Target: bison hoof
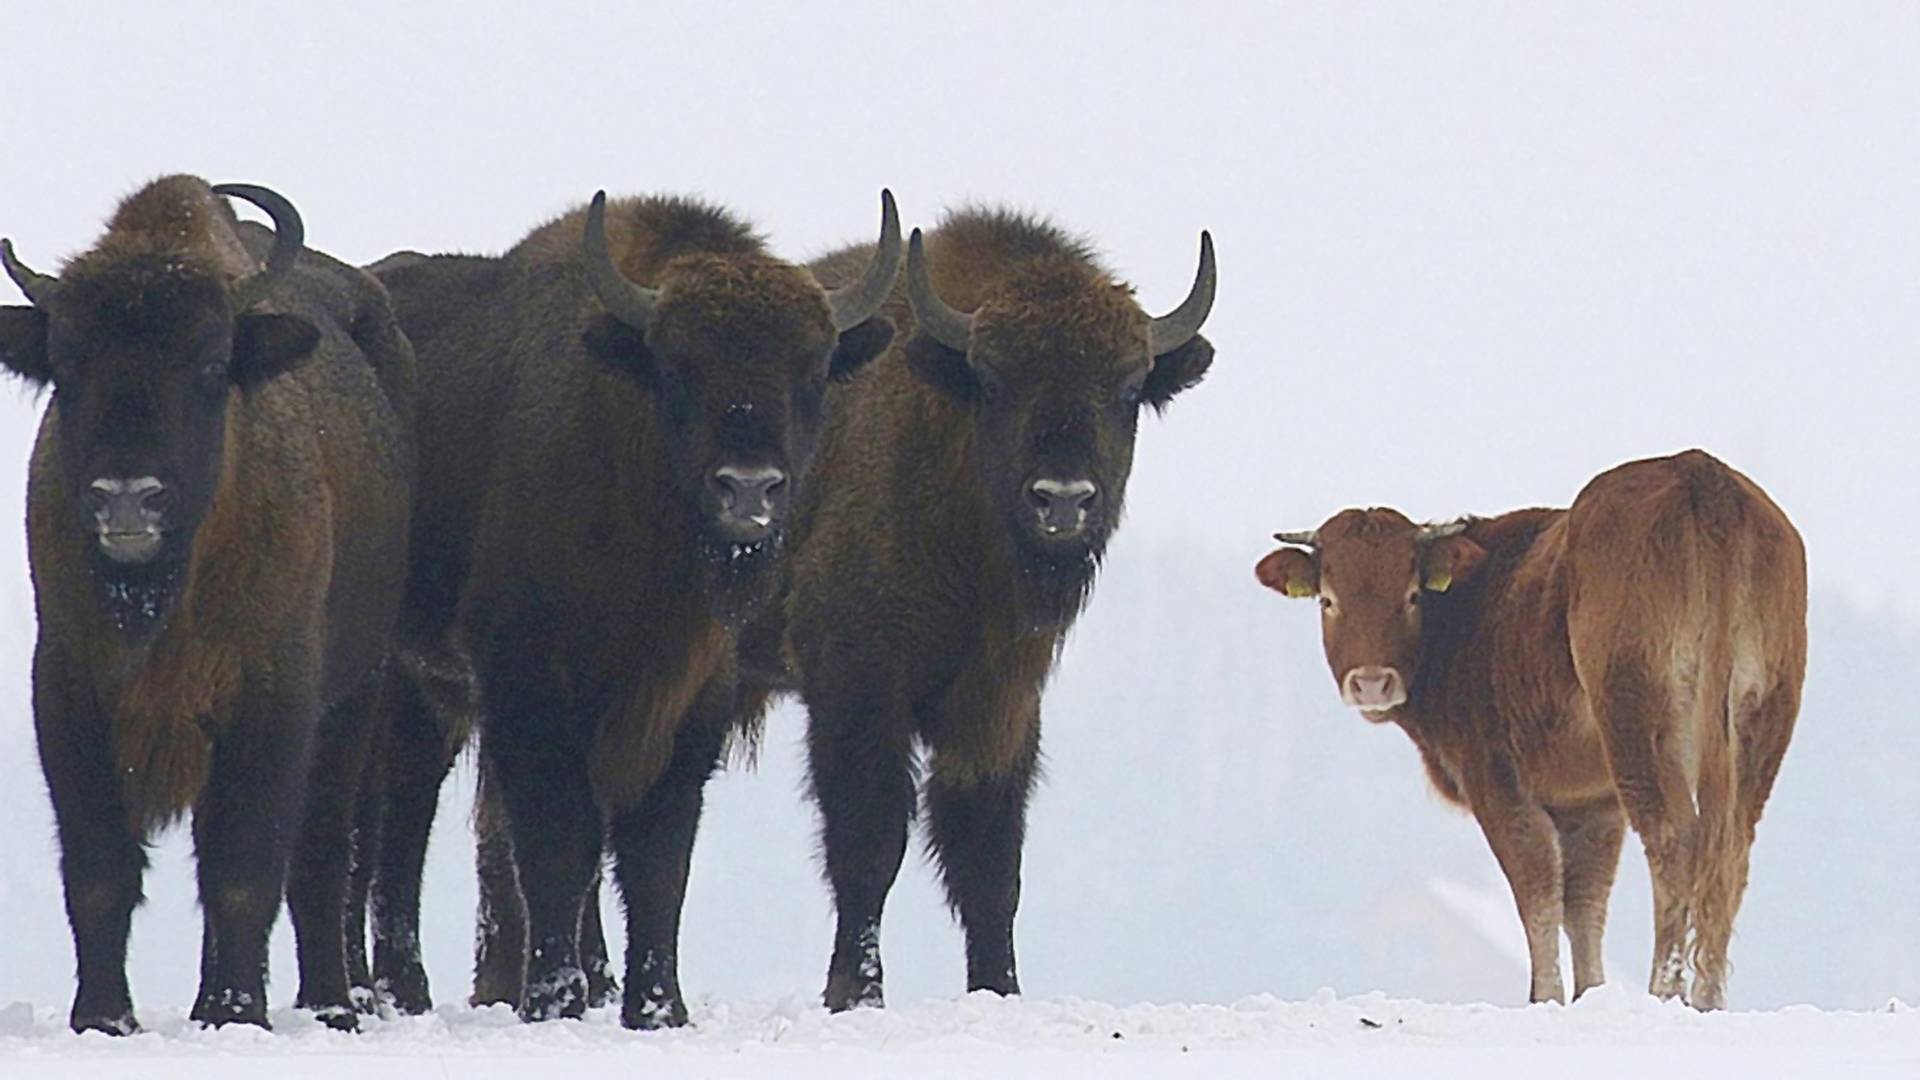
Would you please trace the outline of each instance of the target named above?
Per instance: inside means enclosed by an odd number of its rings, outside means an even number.
[[[271,1026],[266,1015],[264,996],[237,990],[230,989],[202,995],[189,1016],[190,1020],[206,1027],[223,1027],[229,1024],[244,1024],[270,1030]]]
[[[330,1005],[311,1008],[314,1019],[332,1030],[351,1033],[359,1030],[358,1015],[352,1005]]]
[[[70,1016],[70,1027],[75,1033],[96,1032],[115,1037],[137,1034],[142,1030],[130,1009],[116,1014],[86,1014],[76,1011]]]
[[[600,1008],[613,1003],[619,997],[619,986],[609,965],[604,961],[597,961],[587,965],[587,1004],[589,1008]]]
[[[857,978],[844,980],[836,978],[831,980],[824,996],[825,1004],[831,1012],[839,1013],[858,1008],[885,1008],[883,983],[876,979]]]
[[[557,1019],[579,1019],[584,1016],[587,1005],[587,990],[585,973],[576,967],[561,969],[543,978],[529,981],[526,990],[525,999],[518,1012],[524,1022],[538,1022]]]
[[[622,1010],[621,1020],[624,1027],[630,1030],[646,1031],[684,1027],[689,1023],[689,1014],[681,996],[676,992],[658,997],[630,995],[626,1001]]]
[[[398,1014],[406,1016],[424,1015],[431,1012],[433,1008],[428,984],[424,970],[392,976],[382,976],[375,979],[373,992],[378,1001],[387,1004]]]

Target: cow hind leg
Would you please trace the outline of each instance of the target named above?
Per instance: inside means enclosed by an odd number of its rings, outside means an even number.
[[[959,918],[966,937],[967,989],[1012,995],[1020,993],[1012,932],[1020,895],[1020,874],[1026,810],[1035,777],[1037,757],[1037,730],[1011,768],[1002,774],[983,777],[945,767],[937,751],[926,790],[930,847],[937,857],[951,907]]]
[[[1588,694],[1603,735],[1620,803],[1644,845],[1650,871],[1654,902],[1654,952],[1648,992],[1664,1000],[1684,995],[1699,828],[1687,763],[1691,740],[1682,737],[1685,719],[1675,708],[1669,690],[1655,680],[1646,665],[1635,659],[1617,658],[1594,680],[1583,667],[1582,684],[1600,689]]]
[[[296,1007],[313,1011],[317,1019],[338,1030],[355,1030],[358,1020],[351,1000],[346,958],[345,923],[354,819],[359,799],[358,784],[366,757],[366,735],[378,682],[371,680],[327,711],[314,743],[312,781],[308,784],[303,826],[289,873],[287,895],[297,941],[299,980]]]
[[[1559,963],[1559,945],[1564,917],[1563,874],[1556,829],[1546,810],[1512,791],[1483,793],[1474,798],[1474,813],[1510,886],[1526,937],[1530,961],[1530,1002],[1565,1002],[1564,985]]]
[[[1561,850],[1566,931],[1572,947],[1574,998],[1605,982],[1603,943],[1610,894],[1614,881],[1626,827],[1625,816],[1617,800],[1611,796],[1602,801],[1552,812]]]
[[[894,710],[876,702],[847,703],[827,702],[817,696],[809,702],[809,759],[812,788],[820,812],[826,872],[836,905],[836,933],[823,1000],[831,1011],[884,1006],[884,976],[880,951],[880,928],[885,902],[902,862],[915,806],[915,783],[909,722],[905,709]]]

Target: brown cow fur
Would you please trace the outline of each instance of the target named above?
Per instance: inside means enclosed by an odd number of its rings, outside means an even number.
[[[1796,718],[1806,655],[1806,585],[1803,544],[1787,518],[1754,482],[1701,451],[1629,463],[1595,477],[1566,511],[1530,510],[1468,522],[1462,533],[1422,540],[1414,524],[1392,510],[1344,511],[1319,528],[1312,549],[1283,548],[1260,562],[1260,580],[1281,592],[1322,597],[1324,642],[1337,681],[1361,666],[1395,669],[1407,681],[1405,704],[1369,717],[1397,723],[1412,737],[1438,790],[1475,814],[1513,888],[1532,955],[1532,1000],[1562,999],[1557,940],[1563,924],[1574,944],[1575,996],[1602,981],[1601,938],[1625,818],[1643,838],[1654,882],[1656,937],[1650,991],[1709,1009],[1725,1005],[1728,942],[1747,876],[1748,850]]]

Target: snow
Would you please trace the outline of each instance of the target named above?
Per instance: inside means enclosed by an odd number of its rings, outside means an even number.
[[[1774,1012],[1706,1015],[1616,988],[1602,988],[1571,1006],[1431,1005],[1374,994],[1340,999],[1327,989],[1301,1003],[1259,995],[1227,1005],[1112,1005],[1072,998],[1019,1000],[985,994],[833,1016],[809,1001],[695,1001],[689,1030],[635,1034],[619,1028],[617,1008],[595,1010],[585,1021],[522,1025],[506,1007],[446,1007],[429,1016],[370,1022],[359,1036],[331,1032],[291,1010],[274,1012],[275,1033],[249,1029],[197,1030],[179,1009],[149,1016],[149,1032],[129,1039],[70,1035],[57,1012],[16,1004],[0,1010],[0,1075],[62,1077],[117,1075],[133,1062],[145,1077],[258,1077],[266,1065],[281,1080],[350,1074],[358,1080],[417,1075],[436,1064],[443,1075],[471,1078],[542,1075],[542,1068],[606,1064],[635,1070],[666,1064],[675,1076],[796,1077],[910,1073],[917,1077],[1056,1077],[1076,1067],[1104,1077],[1431,1076],[1620,1076],[1623,1068],[1707,1069],[1706,1075],[1912,1077],[1920,1067],[1920,1011],[1897,1003],[1880,1012],[1826,1012],[1802,1006]]]

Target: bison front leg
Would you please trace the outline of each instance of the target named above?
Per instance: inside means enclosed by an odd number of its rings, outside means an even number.
[[[1010,768],[982,776],[966,758],[946,750],[936,751],[926,793],[931,847],[937,856],[949,900],[965,931],[968,991],[987,990],[1004,995],[1020,993],[1012,934],[1020,895],[1020,874],[1026,810],[1034,779],[1038,748],[1038,724],[1035,716],[1026,745]]]
[[[1559,946],[1563,915],[1563,873],[1555,825],[1544,809],[1514,792],[1497,792],[1473,799],[1473,810],[1512,889],[1527,940],[1531,971],[1530,1002],[1565,1002],[1559,959]]]
[[[147,862],[141,836],[133,829],[110,763],[106,719],[79,704],[88,698],[68,693],[67,672],[44,643],[36,651],[34,666],[34,702],[37,743],[56,821],[65,901],[76,952],[78,985],[70,1016],[71,1029],[121,1035],[138,1031],[125,970],[132,912],[142,899],[142,878]]]
[[[299,833],[309,745],[319,717],[316,696],[310,682],[263,701],[243,701],[230,727],[215,741],[208,783],[193,813],[200,896],[208,938],[203,943],[202,981],[190,1018],[211,1027],[237,1022],[268,1028],[266,990],[268,938],[287,884],[289,857]],[[337,928],[331,938],[339,945]]]
[[[347,971],[346,912],[355,819],[359,802],[359,782],[367,758],[367,734],[379,685],[376,676],[329,710],[315,743],[302,830],[288,881],[288,901],[297,940],[300,984],[295,1007],[312,1010],[318,1020],[338,1030],[356,1030],[357,1023]]]
[[[527,912],[529,942],[525,991],[518,1011],[525,1022],[583,1017],[587,1006],[587,984],[578,949],[582,910],[603,851],[602,818],[592,798],[587,765],[590,743],[587,725],[568,714],[542,650],[531,647],[503,649],[496,660],[520,660],[487,669],[484,679],[489,689],[488,720],[482,731],[482,750],[505,809],[517,877]]]
[[[720,762],[729,718],[719,688],[710,686],[677,736],[668,766],[637,807],[614,815],[610,832],[616,880],[624,899],[627,917],[626,988],[621,1020],[626,1028],[647,1030],[686,1025],[688,1014],[679,982],[677,963],[678,940],[692,851],[702,810],[704,785]]]
[[[909,716],[905,706],[868,696],[843,700],[824,694],[809,694],[809,753],[812,787],[820,811],[827,876],[834,894],[837,924],[824,1001],[832,1011],[884,1004],[884,982],[880,948],[880,928],[885,901],[903,860],[915,799]]]

